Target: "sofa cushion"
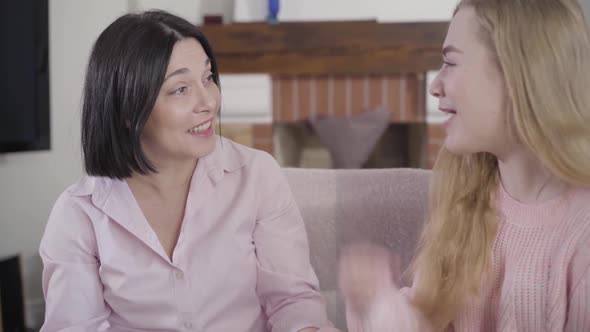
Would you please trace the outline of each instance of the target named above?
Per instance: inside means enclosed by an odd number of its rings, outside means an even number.
[[[338,292],[337,279],[338,257],[342,247],[357,241],[367,241],[385,246],[401,256],[402,269],[407,268],[415,252],[417,242],[425,217],[428,201],[428,188],[430,171],[414,169],[365,169],[343,170],[293,169],[283,169],[306,225],[310,248],[311,262],[318,276],[321,288],[329,307],[328,311],[331,319],[337,327],[344,328],[344,305]]]

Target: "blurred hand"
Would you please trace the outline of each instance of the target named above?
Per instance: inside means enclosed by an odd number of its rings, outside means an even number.
[[[350,246],[344,250],[340,260],[339,275],[339,281],[341,290],[347,302],[351,307],[352,310],[360,314],[366,312],[374,301],[378,292],[391,290],[393,288],[397,289],[396,281],[398,281],[400,276],[400,261],[399,256],[391,254],[386,248],[370,244],[363,243]]]
[[[413,307],[397,285],[400,280],[401,261],[398,255],[393,254],[385,248],[370,244],[357,244],[344,249],[340,262],[339,277],[340,287],[347,304],[347,324],[350,332],[369,332],[392,331],[417,332],[434,331],[422,314]]]

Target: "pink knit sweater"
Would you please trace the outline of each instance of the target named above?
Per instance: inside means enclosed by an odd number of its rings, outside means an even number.
[[[498,206],[500,222],[498,234],[493,247],[491,273],[484,278],[479,299],[470,303],[454,322],[451,331],[503,331],[533,332],[552,331],[590,331],[590,189],[574,189],[556,199],[537,205],[527,205],[517,201],[500,187],[498,198]],[[411,299],[411,292],[399,291],[394,288],[383,291],[367,314],[363,315],[348,310],[347,320],[350,332],[424,331],[424,321],[409,303]]]

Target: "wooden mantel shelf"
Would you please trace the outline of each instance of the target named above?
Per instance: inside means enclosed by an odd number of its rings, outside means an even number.
[[[221,73],[266,73],[274,75],[375,75],[407,73],[420,73],[439,68],[441,63],[441,48],[449,22],[399,23],[378,23],[374,21],[339,21],[335,22],[295,22],[270,25],[263,23],[246,23],[223,25],[207,25],[200,27],[210,41],[216,55]]]

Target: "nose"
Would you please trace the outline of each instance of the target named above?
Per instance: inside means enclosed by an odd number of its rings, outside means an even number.
[[[444,97],[444,90],[442,82],[440,75],[441,75],[439,71],[431,83],[429,89],[429,93],[433,96],[437,98],[441,98]]]
[[[217,111],[219,107],[218,103],[218,99],[216,97],[218,93],[216,89],[205,87],[207,86],[200,86],[197,90],[195,97],[196,101],[194,111],[197,113],[203,112],[207,112],[212,113]]]

